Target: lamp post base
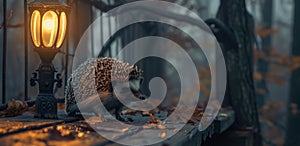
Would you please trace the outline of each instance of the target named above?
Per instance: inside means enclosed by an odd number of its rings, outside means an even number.
[[[56,82],[56,87],[59,88],[62,86],[62,80],[59,73],[55,73],[57,72],[54,67],[52,63],[51,63],[55,55],[58,51],[56,48],[56,50],[52,50],[47,48],[41,49],[37,49],[36,47],[36,50],[40,56],[40,57],[42,61],[37,71],[33,73],[33,76],[30,81],[31,86],[35,86],[37,82],[39,86],[39,94],[36,100],[35,105],[35,112],[34,116],[35,118],[48,119],[57,119],[57,101],[55,97],[54,98],[53,89]]]
[[[57,102],[56,97],[55,99],[53,95],[39,95],[36,100],[35,106],[35,112],[34,116],[35,118],[52,119],[57,119]]]

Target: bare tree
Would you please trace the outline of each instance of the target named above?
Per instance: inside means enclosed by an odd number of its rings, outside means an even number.
[[[288,122],[286,135],[286,139],[285,146],[293,146],[300,145],[299,132],[300,134],[300,124],[299,126],[300,120],[300,113],[298,112],[300,103],[300,89],[299,91],[300,83],[300,69],[298,68],[292,72],[290,83],[289,107],[288,112]],[[298,8],[300,5],[300,1],[298,0],[294,0],[294,26],[293,30],[292,56],[300,56],[300,43],[298,40],[300,36],[300,26],[299,28],[300,22],[300,9]]]
[[[270,29],[272,28],[273,14],[273,0],[264,0],[262,3],[261,13],[263,18],[262,21],[263,24],[262,29]],[[267,75],[269,68],[269,63],[265,60],[260,58],[258,61],[257,71],[261,73],[263,77],[263,79],[257,82],[257,88],[262,89],[265,91],[268,91],[267,85],[267,81],[265,79]],[[269,56],[269,54],[272,42],[271,39],[272,39],[271,35],[269,35],[267,36],[262,38],[262,44],[261,48],[263,52],[266,56]],[[259,106],[263,106],[268,93],[269,92],[264,92],[266,93],[261,93],[257,95],[257,99],[258,103]]]
[[[236,37],[237,45],[232,45],[224,48],[224,54],[226,62],[228,78],[227,91],[228,96],[230,99],[232,106],[236,113],[235,128],[240,129],[248,129],[249,127],[253,128],[254,136],[254,146],[262,146],[262,139],[260,133],[260,127],[258,117],[257,107],[256,102],[256,96],[254,87],[253,74],[253,47],[255,41],[254,38],[254,21],[252,16],[248,12],[246,8],[245,0],[221,0],[219,11],[218,10],[217,18],[224,22],[232,31],[235,37]]]

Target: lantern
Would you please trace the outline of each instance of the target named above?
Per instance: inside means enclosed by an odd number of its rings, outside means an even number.
[[[67,15],[69,11],[70,7],[68,6],[60,0],[37,0],[29,4],[30,16],[30,27],[31,37],[33,44],[36,48],[43,49],[59,49],[63,43],[64,40],[66,35],[67,25]]]
[[[68,15],[71,8],[61,0],[35,0],[28,4],[30,15],[30,19],[29,28],[33,45],[35,48],[34,50],[38,53],[40,57],[42,62],[37,71],[33,75],[30,82],[32,86],[35,86],[37,81],[39,84],[39,94],[36,100],[35,106],[35,117],[40,118],[48,118],[53,119],[57,118],[57,103],[56,99],[53,94],[54,83],[58,87],[62,87],[62,80],[59,73],[55,75],[56,71],[52,63],[52,61],[55,56],[59,51],[59,49],[62,45],[66,36],[68,23]]]

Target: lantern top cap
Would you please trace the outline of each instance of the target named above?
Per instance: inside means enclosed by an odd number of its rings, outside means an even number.
[[[61,6],[70,7],[63,1],[65,0],[35,0],[31,2],[30,1],[29,5],[57,5]]]

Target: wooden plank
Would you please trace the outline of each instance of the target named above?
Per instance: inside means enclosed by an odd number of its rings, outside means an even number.
[[[228,111],[221,111],[217,117],[214,122],[215,126],[215,132],[219,134],[224,132],[226,130],[233,124],[235,119],[235,115],[234,111],[230,110],[226,110]]]
[[[222,145],[239,146],[253,146],[253,129],[247,129],[239,130],[231,128],[232,129],[228,130],[221,134],[206,142],[205,145],[206,146],[218,146]]]
[[[18,117],[12,118],[5,118],[0,120],[0,129],[5,129],[1,134],[6,136],[0,137],[0,143],[4,143],[8,145],[14,145],[19,143],[24,144],[33,144],[58,145],[99,145],[116,146],[120,146],[120,145],[106,139],[101,136],[92,129],[84,120],[80,121],[77,121],[71,118],[66,117],[64,113],[59,114],[60,120],[43,120],[33,119],[33,115],[23,115]],[[198,124],[188,124],[176,134],[170,138],[166,140],[154,145],[159,146],[173,145],[177,146],[182,145],[196,145],[200,146],[206,140],[216,133],[225,131],[232,123],[232,115],[233,117],[235,112],[229,111],[225,113],[229,116],[225,116],[224,112],[215,120],[213,124],[208,127],[205,131],[198,131]],[[135,137],[132,140],[140,138],[156,138],[158,141],[160,138],[158,134],[150,134],[153,133],[159,133],[163,131],[163,129],[156,128],[158,129],[146,129],[146,132],[142,133],[138,129],[129,135]],[[98,125],[100,129],[105,127],[106,124],[115,124],[109,121],[105,123],[101,123]],[[8,132],[11,134],[3,134],[3,132]],[[119,137],[125,139],[128,137]],[[10,131],[7,129],[13,129]],[[114,132],[117,134],[119,132]],[[71,123],[64,123],[69,122]]]
[[[37,145],[42,146],[55,145],[59,146],[60,145],[66,145],[75,146],[80,145],[84,146],[95,145],[102,143],[107,140],[99,135],[97,133],[90,130],[86,130],[84,127],[87,126],[81,122],[72,122],[74,123],[61,124],[54,126],[46,127],[41,129],[35,130],[30,130],[18,133],[5,136],[0,138],[0,143],[4,145]],[[89,129],[88,127],[85,128]]]
[[[189,139],[196,136],[197,137],[201,137],[201,135],[197,135],[197,133],[198,129],[196,128],[195,127],[195,126],[187,125],[176,134],[172,137],[165,141],[161,143],[157,144],[157,146],[164,145],[173,145],[171,146],[175,145],[179,146],[180,145],[185,145],[183,144],[188,143]],[[199,141],[201,145],[201,140],[199,140]]]
[[[24,114],[16,117],[12,117],[2,118],[0,120],[0,137],[28,130],[32,130],[39,129],[46,127],[55,125],[63,123],[73,122],[78,120],[78,119],[70,117],[67,117],[63,110],[59,111],[58,112],[58,119],[56,120],[42,119],[38,119],[33,117],[33,114],[27,113]]]

